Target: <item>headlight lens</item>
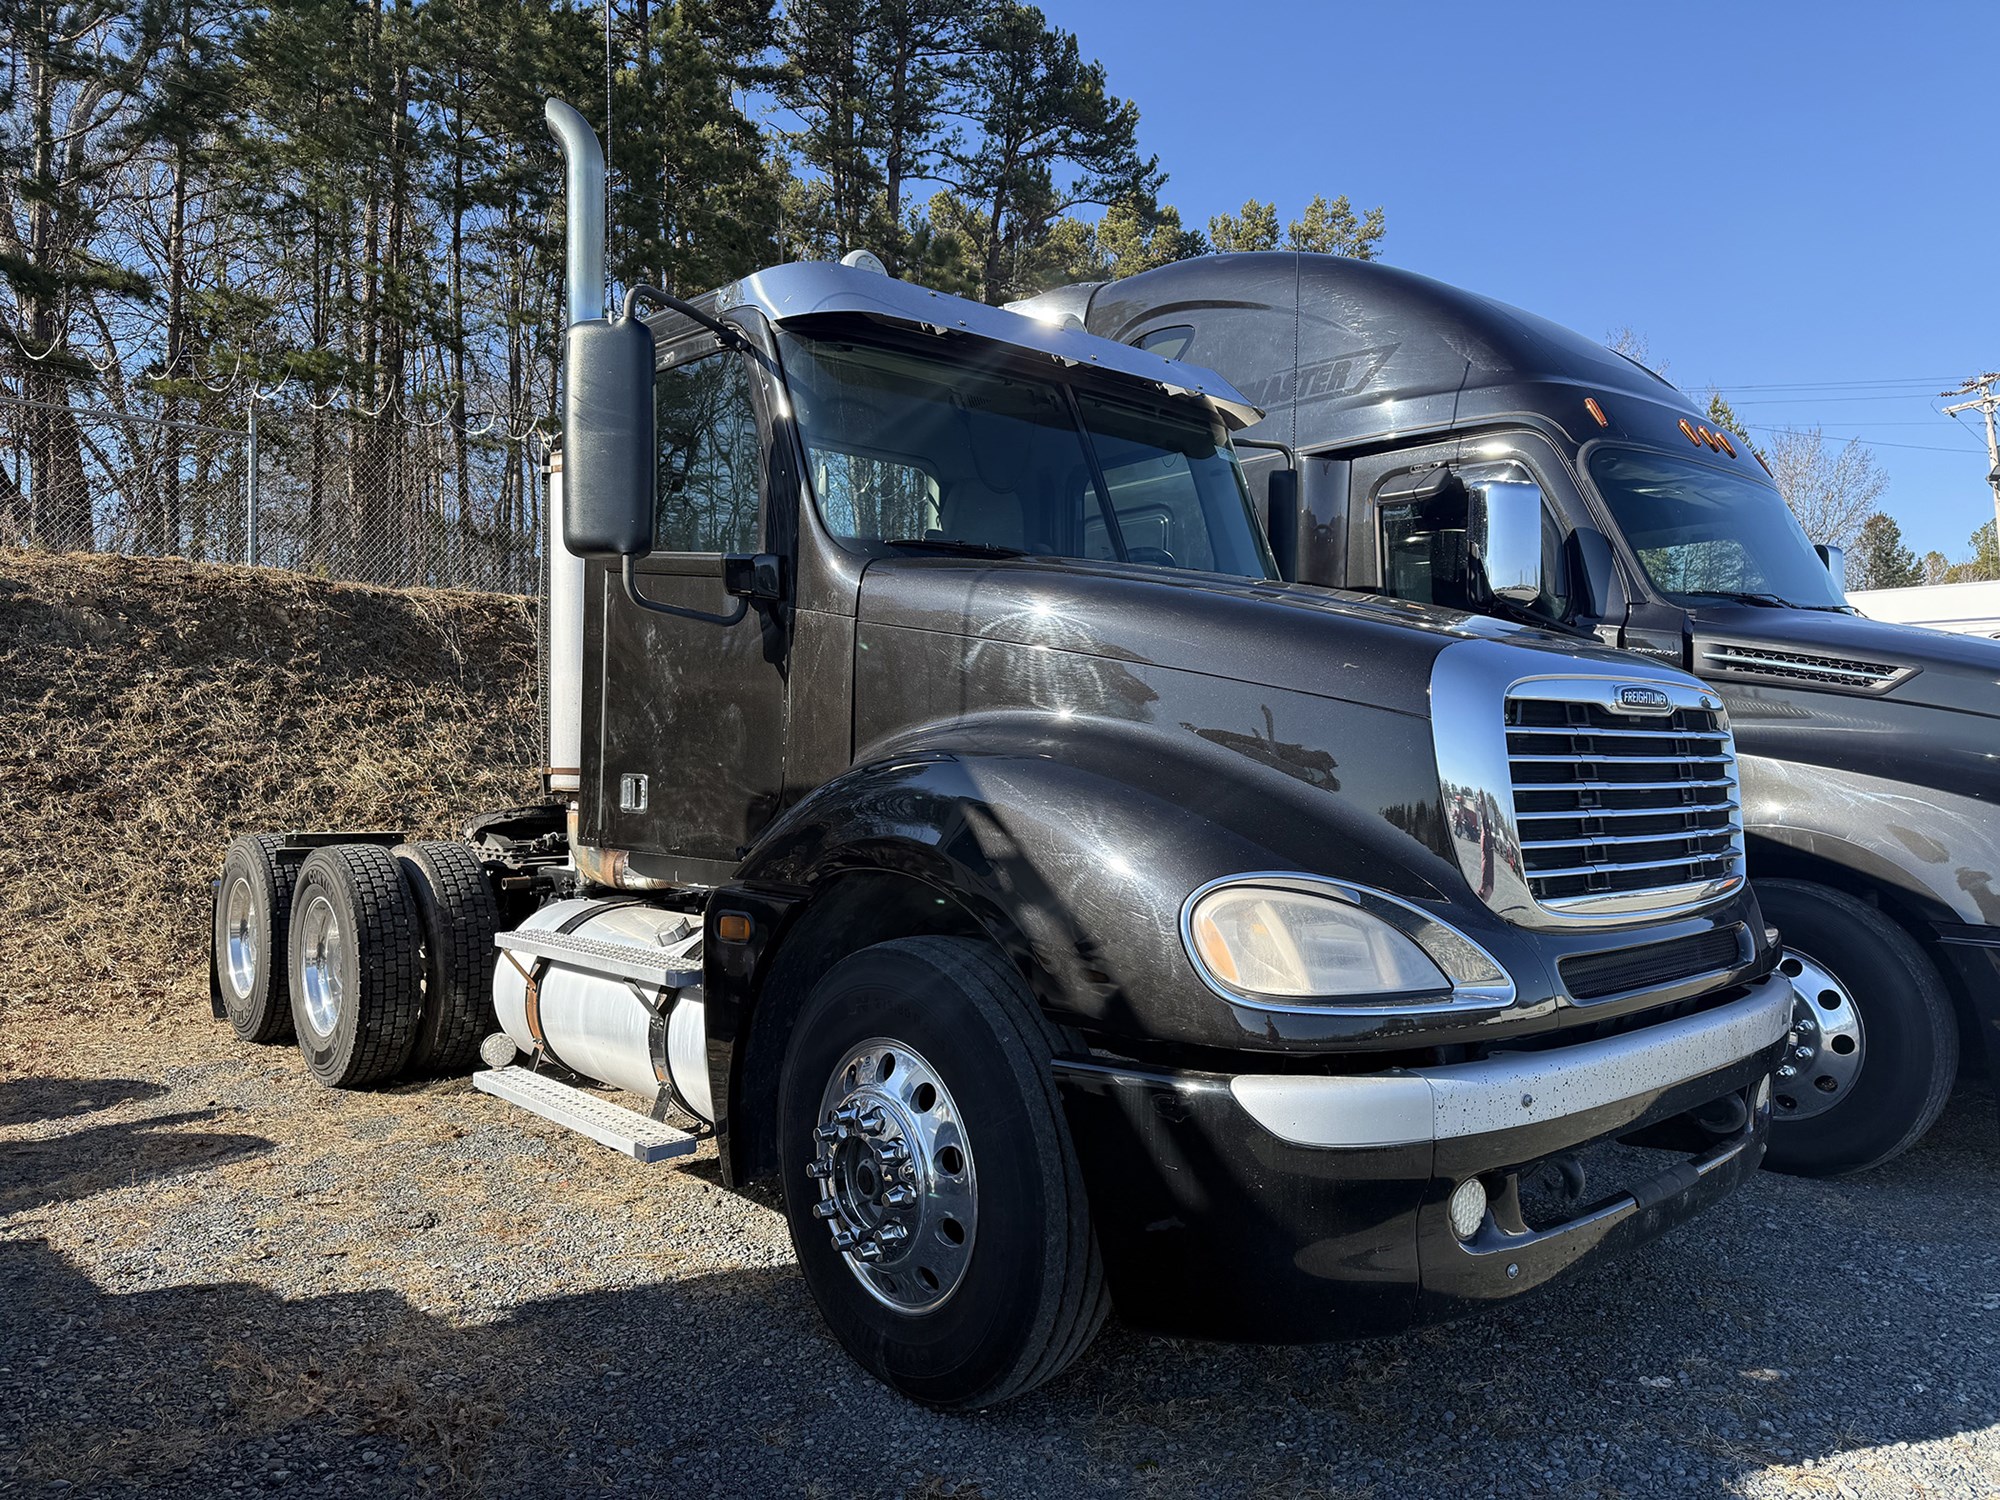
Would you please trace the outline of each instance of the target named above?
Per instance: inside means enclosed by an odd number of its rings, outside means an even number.
[[[1196,961],[1222,986],[1254,995],[1289,998],[1332,998],[1449,989],[1452,983],[1411,938],[1371,913],[1331,897],[1267,886],[1230,886],[1212,892],[1196,903],[1190,914],[1190,939]]]

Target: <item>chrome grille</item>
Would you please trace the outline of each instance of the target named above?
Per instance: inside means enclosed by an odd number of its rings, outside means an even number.
[[[1883,691],[1911,675],[1912,669],[1883,663],[1719,642],[1704,649],[1702,654],[1708,670],[1724,671],[1738,675],[1810,682],[1824,686],[1872,692]]]
[[[1623,713],[1598,701],[1509,696],[1506,711],[1507,752],[1523,877],[1535,902],[1546,909],[1580,913],[1648,909],[1740,878],[1744,857],[1733,741],[1720,709],[1681,706],[1665,714]]]

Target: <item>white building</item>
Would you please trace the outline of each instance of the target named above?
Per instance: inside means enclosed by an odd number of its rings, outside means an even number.
[[[1953,632],[2000,638],[2000,582],[1972,582],[1930,586],[1849,592],[1847,601],[1864,615],[1877,620],[1925,626]]]

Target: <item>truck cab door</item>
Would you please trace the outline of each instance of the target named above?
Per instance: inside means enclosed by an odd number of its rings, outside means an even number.
[[[786,600],[749,599],[740,619],[728,625],[640,610],[626,599],[615,567],[592,566],[586,628],[586,671],[596,668],[597,681],[586,685],[584,808],[586,841],[632,852],[637,873],[700,883],[721,876],[779,809],[785,763],[790,612]],[[693,611],[727,615],[739,604],[724,589],[724,558],[772,551],[792,565],[773,528],[758,373],[749,356],[703,342],[676,361],[670,349],[656,379],[657,492],[654,551],[634,565],[638,586],[646,597]]]

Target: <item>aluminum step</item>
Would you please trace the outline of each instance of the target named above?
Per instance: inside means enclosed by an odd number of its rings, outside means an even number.
[[[471,1076],[475,1087],[630,1156],[644,1165],[692,1154],[699,1148],[700,1138],[595,1095],[518,1066],[477,1071]]]
[[[500,932],[495,940],[499,948],[595,973],[678,989],[700,985],[702,977],[701,969],[687,967],[686,943],[678,943],[671,948],[653,947],[638,943],[614,942],[563,933],[533,930]]]

